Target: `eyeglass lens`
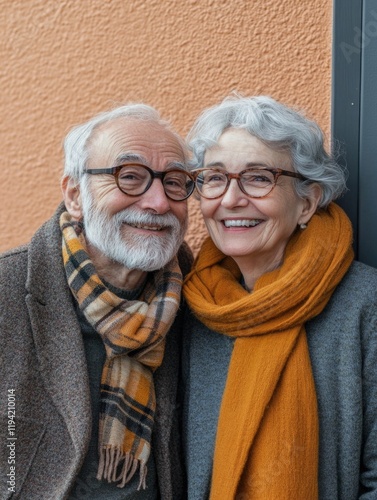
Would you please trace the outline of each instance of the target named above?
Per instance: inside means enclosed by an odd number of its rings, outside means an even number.
[[[154,177],[158,177],[158,175],[152,173],[147,169],[140,165],[125,165],[119,171],[117,179],[119,188],[125,193],[132,196],[137,196],[143,194],[150,187]],[[165,193],[170,198],[177,201],[183,200],[189,196],[194,189],[193,182],[190,176],[182,170],[170,170],[162,173],[161,177]]]
[[[235,176],[242,190],[250,196],[253,197],[262,197],[269,193],[273,188],[275,184],[275,178],[274,173],[264,169],[253,169],[255,168],[246,170]],[[203,169],[198,175],[196,179],[196,187],[203,196],[209,198],[215,198],[224,194],[228,186],[228,179],[232,177],[226,172],[214,169]]]

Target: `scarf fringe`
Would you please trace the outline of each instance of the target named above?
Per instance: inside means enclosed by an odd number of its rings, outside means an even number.
[[[109,482],[121,482],[117,486],[122,489],[133,477],[140,466],[140,478],[137,490],[146,489],[146,484],[147,468],[146,464],[137,459],[129,453],[123,454],[121,450],[117,447],[105,447],[100,450],[98,473],[97,471],[97,480],[106,480]],[[121,467],[120,471],[117,475],[119,465]],[[120,464],[124,461],[122,465]]]

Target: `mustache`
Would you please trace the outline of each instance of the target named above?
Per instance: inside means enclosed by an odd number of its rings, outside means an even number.
[[[115,223],[120,226],[124,223],[128,224],[139,225],[145,224],[150,225],[158,225],[163,227],[177,229],[178,231],[181,227],[181,223],[175,215],[167,213],[168,214],[153,214],[146,212],[140,211],[130,208],[117,213],[112,217]]]

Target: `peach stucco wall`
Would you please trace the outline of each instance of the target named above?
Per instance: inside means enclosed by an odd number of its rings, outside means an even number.
[[[180,133],[185,134],[201,109],[218,101],[234,89],[247,94],[268,94],[289,104],[303,108],[329,132],[330,109],[332,0],[198,0],[52,0],[0,0],[0,101],[1,117],[0,134],[1,154],[0,177],[0,251],[27,241],[42,222],[52,214],[61,197],[59,183],[62,170],[62,140],[70,127],[109,107],[129,101],[142,101],[157,107],[165,118],[169,118]],[[191,220],[188,239],[196,250],[204,234],[196,203],[193,199],[190,203]]]

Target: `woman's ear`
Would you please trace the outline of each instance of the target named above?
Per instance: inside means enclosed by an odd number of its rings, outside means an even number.
[[[80,188],[79,184],[70,177],[68,176],[64,176],[61,183],[61,187],[63,194],[65,205],[68,212],[75,220],[80,220],[83,218],[82,209],[82,204]]]
[[[305,198],[302,212],[300,217],[297,224],[307,224],[316,211],[322,195],[322,190],[319,184],[314,183],[309,186],[309,195]]]

